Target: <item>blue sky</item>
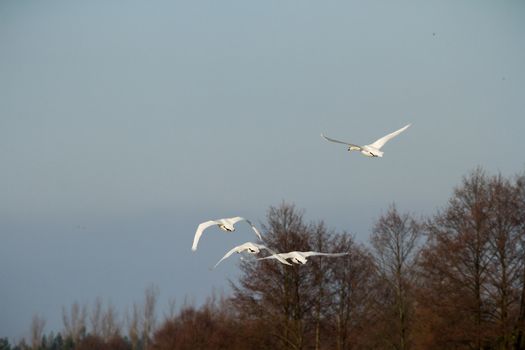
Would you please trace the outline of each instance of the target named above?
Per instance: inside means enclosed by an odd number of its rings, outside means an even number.
[[[97,296],[116,305],[121,313],[134,302],[141,302],[144,289],[152,283],[160,287],[160,314],[169,297],[181,304],[186,296],[199,304],[214,288],[228,290],[227,280],[237,277],[236,259],[228,259],[215,272],[207,270],[232,246],[253,238],[246,227],[231,237],[207,231],[196,254],[189,251],[196,226],[203,220],[240,215],[262,224],[269,206],[285,200],[305,209],[305,220],[324,220],[329,228],[353,233],[361,241],[366,242],[374,221],[394,200],[401,210],[424,216],[443,206],[461,177],[480,164],[490,172],[510,176],[524,170],[525,90],[525,3],[518,1],[365,1],[219,1],[45,1],[3,1],[0,5],[0,247],[0,336],[19,337],[26,335],[33,312],[46,317],[46,331],[61,330],[60,309],[76,301],[91,304]],[[412,127],[384,147],[384,159],[370,159],[320,139],[320,134],[357,143],[368,143],[410,122]]]

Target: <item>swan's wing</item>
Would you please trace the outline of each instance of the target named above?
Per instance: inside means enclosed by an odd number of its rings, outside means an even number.
[[[410,123],[402,128],[387,135],[377,140],[373,143],[369,145],[367,145],[375,148],[379,150],[387,142],[391,139],[398,135],[412,125]]]
[[[235,252],[243,251],[241,250],[244,245],[245,244],[238,246],[237,246],[233,248],[229,251],[214,265],[213,269],[214,269],[225,259],[229,257]]]
[[[306,252],[301,252],[299,253],[305,257],[314,256],[328,256],[335,257],[347,255],[349,254],[348,252],[342,253],[325,253],[319,252],[310,251]]]
[[[233,225],[238,222],[241,221],[248,221],[244,218],[239,216],[235,217],[229,218],[227,219],[223,219],[226,220],[227,220]]]
[[[338,143],[344,144],[350,146],[359,148],[360,151],[362,148],[361,146],[346,142],[337,140],[327,137],[322,133],[321,132],[321,137],[322,137],[328,141]]]
[[[244,220],[251,226],[255,233],[258,237],[260,241],[264,242],[264,239],[263,241],[262,236],[260,232],[255,226],[252,222],[247,219],[242,219]]]
[[[194,238],[193,244],[192,247],[192,251],[196,251],[199,240],[204,230],[209,227],[218,224],[218,222],[214,220],[210,220],[202,223],[198,225]]]
[[[258,245],[256,246],[260,248],[258,249],[263,249],[267,250],[271,255],[272,253],[271,257],[275,258],[276,259],[280,262],[287,265],[293,265],[284,258],[283,259],[282,254],[279,254],[274,251],[271,249],[263,245]],[[265,258],[270,258],[270,256],[268,257]]]
[[[269,256],[257,259],[257,260],[274,259],[275,259],[284,264],[289,265],[293,265],[286,260],[287,259],[292,257],[292,254],[290,253],[275,253]]]

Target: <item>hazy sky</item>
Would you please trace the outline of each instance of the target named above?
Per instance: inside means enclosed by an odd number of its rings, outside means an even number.
[[[198,252],[189,251],[196,226],[203,220],[240,215],[262,224],[268,208],[285,200],[305,209],[305,220],[324,220],[329,228],[354,233],[359,241],[367,242],[373,222],[394,200],[402,211],[424,216],[443,206],[462,177],[479,164],[490,172],[510,176],[524,170],[525,130],[525,3],[521,1],[185,1],[0,1],[0,337],[17,338],[27,335],[32,315],[37,312],[47,320],[45,332],[61,330],[61,308],[76,302],[92,304],[97,296],[117,306],[121,314],[134,302],[142,302],[144,289],[153,283],[160,288],[159,314],[171,297],[181,304],[186,296],[199,304],[214,288],[228,290],[227,278],[236,280],[237,257],[224,261],[215,272],[207,270],[232,246],[254,238],[246,225],[229,237],[213,229],[203,235]],[[412,127],[384,147],[384,159],[369,159],[321,139],[320,134],[361,144],[370,142],[410,122]]]

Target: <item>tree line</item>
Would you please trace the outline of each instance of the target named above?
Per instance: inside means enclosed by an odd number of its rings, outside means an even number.
[[[269,208],[263,229],[266,244],[275,251],[297,251],[349,252],[347,256],[335,258],[310,257],[305,265],[287,266],[272,260],[243,259],[240,263],[241,277],[232,284],[232,295],[219,297],[212,295],[203,306],[184,305],[179,311],[171,308],[158,325],[155,312],[156,292],[153,287],[147,288],[143,307],[135,306],[125,322],[117,321],[116,311],[96,303],[89,313],[77,305],[63,312],[64,330],[57,334],[43,335],[43,320],[38,317],[33,318],[30,341],[11,346],[7,339],[0,339],[0,350],[23,349],[128,349],[137,350],[200,349],[339,349],[506,349],[525,349],[525,174],[508,178],[498,175],[489,175],[480,167],[467,175],[455,189],[446,205],[431,216],[424,218],[400,212],[393,203],[375,222],[367,244],[357,242],[350,233],[330,230],[323,221],[306,222],[302,211],[287,203]]]

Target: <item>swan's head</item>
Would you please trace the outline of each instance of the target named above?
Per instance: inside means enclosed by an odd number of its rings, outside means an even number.
[[[291,258],[291,259],[293,263],[304,265],[305,263],[306,265],[307,259],[300,255],[298,255]]]
[[[236,231],[235,230],[234,226],[230,224],[227,224],[223,223],[225,224],[220,224],[218,225],[220,229],[221,229],[225,231],[230,232]]]
[[[256,254],[260,252],[260,249],[254,246],[251,246],[247,248],[247,252],[252,254]]]

